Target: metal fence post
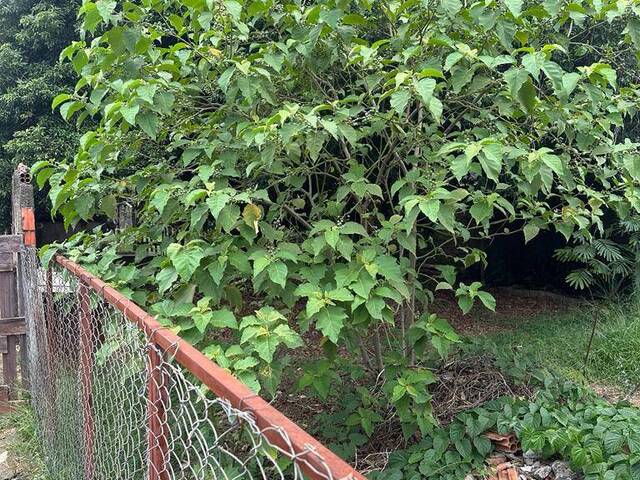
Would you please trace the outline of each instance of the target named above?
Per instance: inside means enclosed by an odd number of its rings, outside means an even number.
[[[94,338],[92,325],[90,300],[88,287],[82,283],[79,285],[80,309],[80,357],[81,395],[83,418],[83,434],[85,446],[84,480],[93,480],[95,472],[94,445],[94,424],[92,391],[93,381],[93,363],[95,339]]]
[[[148,480],[168,480],[167,459],[169,450],[168,445],[166,392],[168,379],[163,364],[163,354],[153,342],[152,334],[149,341],[148,366],[148,422],[149,434],[148,438],[149,452],[149,470]]]

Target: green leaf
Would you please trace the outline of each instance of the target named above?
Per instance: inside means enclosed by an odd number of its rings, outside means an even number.
[[[175,282],[178,278],[178,274],[174,267],[168,267],[161,270],[156,276],[156,280],[158,283],[159,293],[162,294],[166,292]]]
[[[224,193],[217,192],[213,192],[213,194],[208,198],[206,202],[213,217],[217,222],[220,213],[227,204],[231,198],[228,194]]]
[[[154,97],[158,88],[157,85],[148,84],[140,86],[137,90],[138,96],[152,106],[154,103]]]
[[[526,70],[514,67],[505,72],[504,77],[509,87],[509,90],[512,96],[512,97],[516,98],[521,88],[529,79],[529,75]]]
[[[633,154],[629,154],[624,157],[623,162],[625,168],[634,180],[640,181],[640,156]]]
[[[549,154],[544,154],[542,157],[543,163],[549,167],[555,173],[559,176],[563,175],[564,171],[563,164],[561,158],[555,155]]]
[[[464,314],[468,313],[471,309],[473,306],[473,299],[471,296],[467,295],[463,295],[463,296],[458,297],[458,304]]]
[[[421,201],[419,204],[419,208],[422,213],[432,222],[437,222],[440,205],[440,201],[435,199],[431,199],[426,201]]]
[[[167,255],[178,273],[182,281],[187,282],[190,280],[201,261],[204,256],[204,252],[202,248],[196,245],[191,244],[185,247],[176,243],[172,243],[167,248]]]
[[[267,333],[256,340],[253,345],[254,349],[263,360],[268,363],[271,363],[276,350],[280,342],[278,338],[274,335]]]
[[[525,239],[525,243],[527,243],[538,235],[540,228],[536,226],[531,224],[528,224],[524,226],[523,231]]]
[[[611,454],[615,454],[621,451],[624,444],[625,440],[624,436],[618,432],[610,430],[604,435],[603,442],[607,453]]]
[[[562,83],[564,92],[567,97],[571,94],[577,85],[581,77],[581,75],[577,73],[573,72],[574,73],[567,73],[563,75],[562,79]]]
[[[531,80],[529,78],[521,87],[518,91],[517,96],[518,99],[525,109],[526,112],[530,114],[530,115],[534,113],[537,99],[537,92]]]
[[[430,112],[434,119],[437,123],[441,123],[442,119],[443,109],[443,105],[441,101],[437,98],[433,97],[429,103],[428,107]]]
[[[343,24],[348,25],[359,25],[357,26],[366,25],[366,22],[367,23],[365,18],[358,14],[352,13],[344,16],[342,19]]]
[[[116,213],[117,201],[115,196],[111,195],[107,195],[102,198],[100,202],[100,207],[102,211],[105,215],[111,219],[115,219]]]
[[[522,64],[525,69],[530,73],[533,78],[537,80],[539,78],[540,72],[543,67],[545,63],[546,58],[544,52],[528,53],[522,59]]]
[[[443,9],[450,17],[454,17],[462,8],[462,4],[461,0],[441,0],[440,3]]]
[[[460,52],[456,51],[451,53],[446,57],[444,67],[444,71],[448,71],[460,61],[465,56]]]
[[[316,328],[333,343],[337,345],[340,333],[344,325],[344,320],[348,317],[341,307],[335,306],[327,306],[321,309],[316,318]]]
[[[473,443],[475,448],[479,452],[482,457],[486,457],[493,449],[493,445],[489,439],[481,435],[473,436]]]
[[[340,229],[340,234],[351,235],[360,235],[366,238],[367,232],[361,224],[353,222],[346,222]]]
[[[265,268],[271,264],[272,258],[264,254],[263,255],[257,256],[254,260],[253,270],[253,274],[254,278],[258,276]]]
[[[161,215],[165,208],[170,197],[169,191],[164,190],[156,190],[153,195],[150,202],[152,206],[156,208]]]
[[[236,21],[240,20],[240,18],[242,11],[242,4],[234,0],[226,0],[223,2],[231,17]]]
[[[227,328],[236,329],[238,328],[238,324],[234,314],[230,310],[226,309],[221,309],[211,313],[210,323],[213,327],[220,328]]]
[[[288,271],[288,269],[285,263],[280,261],[272,263],[268,266],[267,270],[269,278],[275,283],[279,285],[283,288],[287,287],[286,286]]]
[[[347,288],[341,287],[343,288],[338,288],[326,292],[325,295],[328,298],[335,301],[352,301],[354,297],[351,293]]]
[[[405,114],[405,109],[411,97],[410,92],[406,89],[399,89],[391,95],[391,108],[396,111],[399,115],[404,116]]]
[[[335,249],[338,242],[340,238],[340,231],[337,227],[333,227],[329,229],[327,229],[324,233],[324,237],[328,245],[333,249]]]
[[[523,1],[524,0],[504,0],[504,2],[509,10],[512,14],[516,18],[520,17],[522,11]]]
[[[62,117],[65,121],[69,121],[73,115],[75,113],[84,107],[83,103],[76,101],[70,101],[72,102],[67,102],[63,104],[60,108],[60,113]]]
[[[459,452],[463,459],[471,459],[472,447],[471,441],[467,437],[462,439],[454,443],[456,450]]]
[[[302,340],[299,335],[286,324],[282,324],[277,326],[274,330],[274,332],[285,345],[290,348],[296,348],[302,346],[303,344]]]
[[[635,16],[631,16],[627,22],[627,31],[632,40],[632,41],[637,49],[640,49],[640,19]]]
[[[425,105],[429,104],[433,96],[434,91],[437,83],[433,78],[423,78],[417,82],[415,86],[416,90],[422,101]]]
[[[136,119],[137,123],[148,136],[155,140],[157,136],[159,129],[159,124],[158,119],[156,114],[152,112],[145,112],[138,115]]]
[[[480,198],[472,206],[469,211],[471,215],[477,224],[481,224],[484,220],[490,218],[492,214],[493,210],[493,205],[484,198]]]
[[[210,314],[200,313],[196,313],[192,315],[193,323],[196,327],[200,333],[204,333],[209,325],[210,319]]]
[[[72,99],[71,95],[65,93],[61,93],[54,98],[51,105],[51,109],[53,110],[57,107],[62,103]]]
[[[386,255],[380,255],[375,258],[375,263],[379,268],[379,272],[387,279],[391,281],[403,282],[403,277],[399,266],[394,257]]]
[[[496,301],[495,299],[490,293],[482,291],[480,291],[476,294],[485,307],[489,309],[490,310],[495,312],[496,305]]]
[[[130,106],[125,106],[120,109],[120,111],[124,119],[131,125],[135,125],[135,120],[138,113],[140,109],[139,105],[132,105]]]
[[[499,144],[490,144],[485,146],[484,146],[482,151],[478,158],[482,168],[488,178],[497,182],[502,169],[502,155],[503,147]]]

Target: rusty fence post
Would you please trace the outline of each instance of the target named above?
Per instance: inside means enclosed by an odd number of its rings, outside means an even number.
[[[168,448],[167,402],[168,376],[164,366],[163,353],[153,341],[153,333],[149,337],[148,352],[148,377],[147,381],[148,399],[148,427],[149,431],[148,440],[149,453],[148,458],[148,480],[168,480],[169,477],[167,467],[169,453]]]
[[[84,480],[93,480],[95,472],[94,443],[94,430],[93,397],[92,393],[93,383],[93,366],[95,339],[93,333],[94,331],[92,323],[91,307],[88,287],[82,283],[79,284],[80,316],[80,360],[81,394],[83,425],[83,436],[85,447],[84,472]]]

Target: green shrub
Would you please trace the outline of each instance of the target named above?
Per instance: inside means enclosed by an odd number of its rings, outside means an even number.
[[[568,4],[561,2],[368,1],[320,0],[311,2],[262,0],[86,1],[80,10],[84,37],[63,52],[81,78],[73,92],[62,93],[52,102],[66,120],[94,118],[98,126],[85,132],[73,163],[40,162],[33,168],[39,184],[49,183],[53,211],[62,214],[68,227],[89,219],[116,219],[127,205],[136,211],[137,225],[114,234],[107,228],[79,235],[67,244],[67,253],[105,277],[251,386],[274,394],[287,361],[286,351],[313,342],[329,359],[326,369],[310,372],[309,387],[321,397],[332,389],[343,356],[347,371],[385,380],[384,395],[408,435],[433,428],[428,387],[435,379],[430,367],[459,340],[446,321],[427,312],[434,290],[451,289],[465,313],[477,302],[493,310],[495,301],[479,282],[460,281],[458,273],[486,259],[477,242],[512,233],[530,241],[542,228],[587,238],[602,230],[606,218],[628,219],[640,208],[638,145],[619,133],[626,123],[635,121],[639,90],[633,85],[618,86],[616,56],[635,52],[640,35],[637,8],[621,1]],[[622,23],[612,50],[589,46],[589,32],[613,21]]]

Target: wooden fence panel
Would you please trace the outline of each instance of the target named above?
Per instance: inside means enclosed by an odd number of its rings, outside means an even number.
[[[24,317],[20,317],[19,301],[17,285],[17,271],[15,259],[22,245],[22,238],[17,235],[0,236],[0,350],[2,357],[2,385],[0,385],[0,411],[7,410],[8,406],[7,402],[17,398],[18,376],[18,358],[22,351],[20,345],[26,342],[25,336],[26,332]]]

